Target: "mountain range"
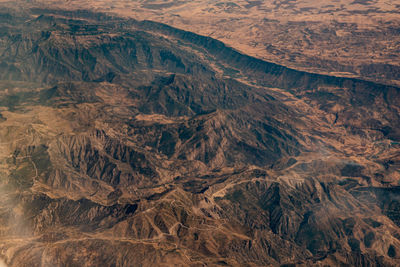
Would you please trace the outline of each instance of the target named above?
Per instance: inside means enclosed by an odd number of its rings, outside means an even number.
[[[35,8],[19,10],[5,6],[0,14],[0,254],[7,266],[348,266],[398,266],[400,261],[400,87],[356,78],[330,76],[297,70],[246,55],[214,39],[152,21],[130,19],[93,11]]]

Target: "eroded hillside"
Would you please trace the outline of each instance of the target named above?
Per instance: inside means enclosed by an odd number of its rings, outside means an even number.
[[[140,20],[152,20],[217,39],[246,54],[265,60],[300,70],[345,77],[358,77],[387,84],[400,85],[400,50],[400,4],[395,0],[353,0],[319,1],[314,0],[298,1],[285,0],[271,1],[245,0],[218,1],[202,0],[189,1],[185,0],[176,1],[168,0],[135,0],[131,1],[113,0],[78,0],[60,1],[36,0],[33,5],[38,6],[76,10],[87,8]],[[17,2],[22,7],[33,6],[31,1],[22,0],[12,1],[2,0],[14,7]]]
[[[156,23],[122,19],[100,13],[38,9],[23,12],[7,9],[1,13],[0,56],[0,176],[0,250],[2,258],[10,266],[225,266],[279,266],[285,264],[314,265],[397,266],[400,261],[399,172],[400,146],[400,88],[360,80],[320,75],[297,71],[241,54],[218,41]]]

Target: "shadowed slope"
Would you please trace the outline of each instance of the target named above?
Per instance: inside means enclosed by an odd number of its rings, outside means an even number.
[[[45,15],[9,15],[12,20],[1,21],[5,30],[1,37],[0,143],[1,209],[0,248],[9,266],[83,266],[178,265],[279,266],[283,264],[379,266],[397,266],[399,261],[400,247],[397,206],[399,175],[399,89],[354,79],[346,79],[300,72],[243,55],[215,40],[150,22],[128,21],[86,11],[72,12],[39,10]]]

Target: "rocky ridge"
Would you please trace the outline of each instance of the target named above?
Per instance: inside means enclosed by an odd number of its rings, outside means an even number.
[[[9,10],[1,15],[0,53],[1,63],[0,117],[1,205],[0,252],[8,266],[147,266],[151,264],[186,266],[275,266],[288,265],[397,266],[400,258],[400,234],[398,213],[400,96],[400,88],[349,78],[340,78],[297,71],[244,55],[215,40],[154,22],[129,20],[93,12],[34,9],[26,13]]]

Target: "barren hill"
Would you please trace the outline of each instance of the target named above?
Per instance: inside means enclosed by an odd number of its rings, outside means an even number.
[[[311,0],[299,1],[284,0],[274,1],[241,0],[221,1],[199,0],[194,1],[148,0],[134,0],[130,1],[116,0],[103,0],[99,1],[85,0],[54,1],[36,0],[32,4],[55,8],[64,8],[74,10],[87,8],[129,18],[162,22],[175,27],[215,38],[244,53],[258,58],[300,70],[345,77],[358,77],[387,84],[400,85],[400,4],[395,0],[352,0],[322,1]],[[31,7],[32,1],[20,0],[10,2],[13,7],[17,1],[22,7]]]
[[[5,7],[0,14],[0,221],[0,255],[9,266],[280,266],[285,265],[398,266],[400,261],[399,173],[400,157],[400,88],[352,78],[342,78],[299,71],[245,55],[216,40],[155,22],[131,20],[96,12],[55,10],[43,8],[27,9],[21,12]]]

